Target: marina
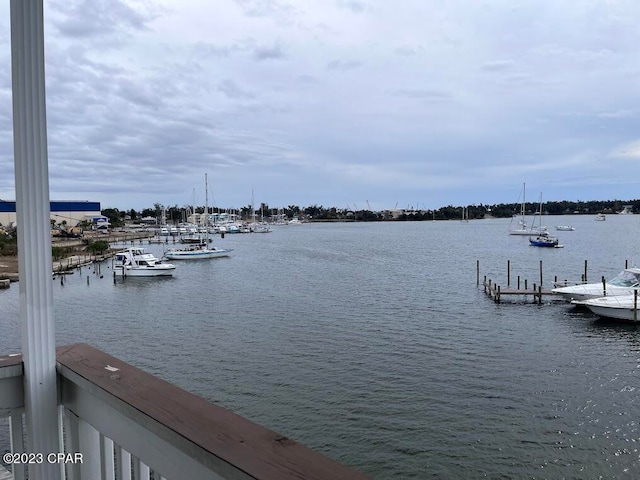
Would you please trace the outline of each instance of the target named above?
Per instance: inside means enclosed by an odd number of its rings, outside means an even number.
[[[373,478],[425,478],[533,477],[544,471],[546,478],[624,477],[626,471],[640,468],[638,453],[632,448],[639,435],[634,413],[640,400],[635,386],[640,364],[640,339],[636,325],[612,323],[545,294],[540,304],[515,300],[514,304],[488,302],[476,274],[479,259],[481,274],[506,287],[508,266],[510,287],[540,285],[549,290],[555,282],[580,283],[587,272],[589,282],[615,276],[623,267],[638,264],[627,242],[640,232],[640,216],[611,216],[601,232],[585,234],[594,217],[558,218],[577,227],[564,241],[565,249],[530,249],[526,238],[506,235],[508,220],[381,223],[308,224],[303,228],[275,227],[270,235],[229,235],[215,243],[235,251],[227,260],[181,263],[170,278],[111,281],[109,260],[100,264],[103,279],[83,268],[83,275],[68,275],[64,285],[54,281],[54,302],[58,345],[85,342],[184,389],[298,441]],[[4,319],[18,317],[18,288],[0,291],[0,310]],[[19,352],[19,324],[10,321],[0,339],[1,353]],[[159,257],[163,245],[143,245]],[[456,284],[456,301],[448,301]]]
[[[324,479],[407,478],[634,478],[640,469],[637,378],[640,373],[637,288],[625,276],[634,266],[637,200],[581,209],[576,202],[541,203],[528,227],[524,183],[518,230],[507,226],[505,204],[464,206],[460,223],[456,207],[444,207],[446,215],[412,205],[398,211],[398,202],[410,196],[477,201],[488,192],[499,199],[517,167],[552,189],[551,197],[634,192],[630,169],[602,169],[592,158],[636,157],[617,115],[600,115],[599,125],[587,125],[588,102],[577,101],[576,115],[554,115],[566,98],[589,99],[595,83],[568,93],[569,78],[589,79],[590,66],[574,62],[565,70],[548,54],[531,71],[531,77],[552,77],[544,84],[514,83],[507,103],[492,79],[504,74],[502,38],[524,37],[523,51],[577,53],[613,29],[623,41],[610,47],[629,66],[626,20],[630,6],[617,4],[602,23],[591,9],[535,13],[525,36],[511,6],[481,11],[446,5],[437,29],[425,28],[415,6],[368,9],[365,35],[347,11],[329,32],[317,28],[319,19],[335,18],[335,5],[291,12],[242,4],[232,14],[205,6],[125,5],[110,11],[107,28],[90,21],[96,10],[48,4],[52,28],[45,29],[43,0],[12,1],[2,23],[10,37],[13,156],[15,185],[4,177],[1,206],[4,263],[2,285],[11,287],[19,252],[19,288],[0,288],[0,448],[14,480]],[[177,207],[184,185],[205,162],[215,169],[225,202],[238,203],[239,192],[258,180],[281,204],[289,198],[361,200],[376,191],[375,203],[397,204],[389,211],[330,208],[331,220],[349,218],[350,224],[302,225],[318,219],[323,207],[287,206],[287,230],[260,226],[261,236],[236,234],[258,232],[252,191],[251,208],[227,209],[210,225],[207,187],[203,222],[198,222],[195,189],[190,209]],[[429,48],[430,62],[412,62],[392,48],[377,63],[405,73],[400,91],[389,72],[347,68],[347,75],[308,70],[309,52],[330,70],[350,67],[348,52],[365,51],[368,44],[396,38],[418,45],[460,45],[458,56]],[[118,205],[165,197],[140,216],[143,223],[162,217],[149,248],[109,241],[114,229],[139,216],[92,200],[51,200],[51,194],[90,192]],[[548,285],[579,283],[549,274],[571,272],[586,257],[607,296],[559,303],[548,296]],[[460,102],[431,102],[426,117],[423,105],[406,101],[425,86],[415,82],[433,65],[452,74],[432,84]],[[165,263],[166,256],[212,253],[209,242],[194,243],[195,236],[219,233],[224,260]],[[543,214],[585,214],[557,220],[586,233],[554,239],[542,224]],[[466,45],[488,45],[471,74],[450,69],[451,59],[478,58]],[[507,258],[507,295],[524,294],[525,301],[501,302],[502,290],[492,280]],[[263,72],[285,52],[288,79],[316,78],[298,84]],[[239,53],[210,62],[213,46],[241,45]],[[620,111],[612,95],[600,101],[602,113]],[[80,248],[51,244],[51,236],[82,241]],[[570,25],[571,40],[562,32],[547,39],[550,25]],[[372,88],[391,93],[371,110]],[[596,295],[600,286],[587,283],[586,259],[580,286]],[[82,238],[83,228],[92,226],[99,241],[85,243]],[[544,122],[517,122],[532,111],[532,104]],[[255,229],[239,222],[241,212],[253,213]],[[609,65],[610,77],[625,78],[625,68]],[[69,70],[78,73],[77,88],[66,88]],[[92,48],[90,66],[82,54],[80,40]],[[373,143],[344,132],[373,132]],[[524,124],[529,134],[514,142],[512,133]],[[527,279],[539,275],[529,304]],[[480,168],[473,157],[480,149],[489,156]],[[451,110],[474,112],[471,124]],[[249,31],[258,36],[247,43],[236,33]],[[50,89],[45,96],[45,44]],[[423,132],[445,133],[425,143]],[[481,292],[478,258],[486,271]],[[476,260],[476,287],[468,277]],[[72,115],[68,105],[89,105]],[[168,247],[170,238],[190,246]],[[381,121],[376,111],[395,112]],[[269,39],[284,35],[273,49]],[[625,273],[614,276],[625,258]],[[219,83],[217,70],[230,73]],[[196,28],[205,18],[212,28]],[[356,86],[360,95],[344,96]],[[294,52],[280,46],[302,45]]]

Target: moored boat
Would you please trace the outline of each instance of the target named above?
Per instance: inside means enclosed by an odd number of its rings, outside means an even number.
[[[191,244],[184,248],[176,249],[170,249],[164,253],[164,257],[168,259],[175,260],[204,259],[227,257],[234,249],[222,249],[214,247],[210,247],[205,243],[199,243],[197,244]]]
[[[531,246],[543,247],[560,248],[563,246],[559,244],[559,239],[557,238],[546,235],[540,235],[538,236],[529,238],[529,242]]]
[[[147,252],[142,247],[132,247],[115,254],[113,265],[113,271],[116,276],[148,277],[165,276],[171,276],[176,267],[172,264],[163,262],[152,254]]]
[[[531,227],[528,227],[526,220],[526,204],[525,200],[526,184],[523,184],[521,195],[522,202],[521,203],[519,215],[513,215],[508,231],[509,235],[513,235],[530,236],[534,235],[539,236],[544,236],[548,234],[547,228],[541,225],[535,227],[535,216]],[[520,217],[518,221],[519,228],[512,228],[512,223],[518,216]],[[540,212],[537,212],[536,215],[541,215],[541,204],[540,206]]]
[[[575,227],[568,225],[558,225],[554,228],[558,231],[575,231]]]
[[[582,301],[607,296],[612,296],[627,295],[633,292],[634,289],[640,288],[640,268],[627,268],[622,271],[612,279],[608,281],[594,283],[565,286],[559,286],[552,289],[552,293],[559,295],[570,301]]]
[[[577,301],[571,302],[585,306],[594,313],[602,317],[625,321],[636,322],[640,320],[640,313],[638,310],[638,298],[637,294],[625,294],[627,295],[607,296],[581,301]]]

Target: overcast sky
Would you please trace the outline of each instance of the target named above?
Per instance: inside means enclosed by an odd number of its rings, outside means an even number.
[[[204,176],[208,173],[210,206],[236,207],[263,201],[271,206],[315,205],[380,209],[398,207],[438,208],[448,205],[515,203],[525,181],[529,199],[535,201],[541,191],[546,200],[640,199],[640,2],[636,0],[192,0],[45,0],[45,34],[50,184],[52,200],[98,200],[104,207],[143,209],[157,203],[169,205],[205,204]],[[4,1],[0,15],[0,123],[0,199],[15,199],[12,139],[9,2]]]

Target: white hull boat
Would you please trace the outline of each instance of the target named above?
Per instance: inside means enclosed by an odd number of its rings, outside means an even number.
[[[616,277],[608,281],[602,282],[559,287],[552,289],[553,293],[561,296],[567,300],[580,302],[605,296],[613,296],[628,295],[632,293],[634,289],[640,288],[640,268],[628,268],[619,273]]]
[[[542,226],[536,227],[533,225],[529,228],[526,222],[526,205],[525,198],[526,184],[523,184],[521,195],[522,200],[519,215],[513,215],[508,232],[509,235],[534,236],[543,236],[548,235],[548,231],[546,227]],[[520,218],[518,222],[519,228],[512,228],[511,226],[515,218],[519,216]]]
[[[148,253],[142,248],[133,247],[115,254],[113,269],[116,276],[137,277],[147,277],[172,276],[175,269],[175,265],[168,263],[164,263],[152,254]]]
[[[640,312],[638,309],[640,301],[638,300],[637,295],[627,294],[628,295],[610,296],[597,298],[575,303],[586,306],[590,310],[601,317],[627,321],[636,322],[640,320]]]
[[[558,231],[575,231],[575,227],[568,225],[559,225],[554,228]]]
[[[188,247],[181,249],[172,249],[165,252],[164,257],[171,260],[207,259],[225,257],[229,256],[233,249],[222,249],[214,247],[208,247],[205,243],[190,245]]]
[[[521,229],[509,230],[509,235],[535,236],[544,236],[548,235],[548,231],[546,227],[526,229],[526,225]]]

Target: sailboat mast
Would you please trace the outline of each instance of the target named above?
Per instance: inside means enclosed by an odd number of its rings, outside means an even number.
[[[208,182],[207,173],[205,173],[205,222],[204,222],[207,238],[209,233],[208,230],[209,219],[208,204]]]
[[[251,208],[252,206],[252,219],[254,227],[255,227],[256,221],[256,217],[254,203],[254,192],[252,188]]]

